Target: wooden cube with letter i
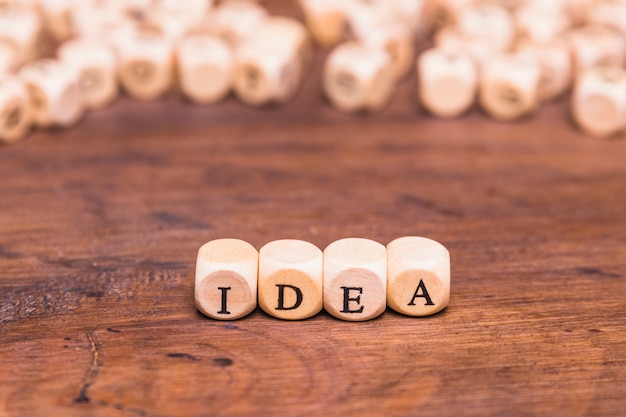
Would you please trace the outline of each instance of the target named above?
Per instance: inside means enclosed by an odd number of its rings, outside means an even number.
[[[234,239],[217,239],[204,244],[198,251],[196,267],[195,290],[195,299],[196,307],[203,313],[212,318],[222,320],[232,320],[240,318],[252,312],[257,306],[258,253],[255,248],[245,241]]]

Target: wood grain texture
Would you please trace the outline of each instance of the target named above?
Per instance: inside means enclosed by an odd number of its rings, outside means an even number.
[[[249,109],[232,99],[214,107],[197,107],[174,98],[153,104],[122,99],[112,107],[89,115],[76,129],[35,133],[19,144],[0,148],[0,412],[0,416],[349,416],[622,415],[626,405],[626,226],[626,139],[603,141],[586,138],[569,126],[565,101],[543,107],[535,118],[507,124],[490,121],[476,109],[458,121],[438,121],[414,105],[414,76],[402,82],[386,110],[366,117],[341,115],[325,104],[320,87],[322,56],[319,52],[301,92],[289,106]],[[274,239],[291,238],[307,240],[322,248],[340,237],[361,236],[385,243],[404,235],[428,236],[443,243],[451,252],[452,278],[450,306],[428,319],[404,317],[389,310],[371,323],[346,323],[322,313],[302,322],[280,321],[257,310],[243,320],[224,323],[206,318],[193,307],[194,263],[199,246],[218,237],[243,238],[258,248]]]

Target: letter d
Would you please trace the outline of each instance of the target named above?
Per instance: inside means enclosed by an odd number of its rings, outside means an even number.
[[[296,309],[301,305],[303,300],[303,296],[302,292],[298,287],[290,285],[284,284],[275,284],[278,288],[278,305],[275,310],[292,310]],[[286,307],[284,303],[285,288],[291,289],[295,293],[296,297],[296,301],[292,306]]]

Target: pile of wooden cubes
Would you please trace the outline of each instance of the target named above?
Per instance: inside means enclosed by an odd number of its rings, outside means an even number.
[[[0,126],[0,140],[11,142],[22,138],[31,127],[70,126],[79,121],[85,111],[104,107],[112,103],[122,90],[132,97],[143,100],[155,100],[172,91],[178,91],[192,101],[203,104],[215,103],[233,91],[240,100],[252,106],[286,102],[294,97],[310,64],[312,47],[306,27],[298,20],[285,17],[271,16],[263,6],[253,1],[233,0],[215,4],[210,0],[173,1],[169,0],[43,0],[21,1],[0,0]]]
[[[623,68],[626,56],[626,0],[412,0],[300,0],[308,26],[317,43],[333,48],[325,66],[324,89],[331,103],[339,109],[346,111],[377,110],[389,100],[395,83],[415,64],[418,81],[417,96],[423,107],[435,116],[448,118],[460,116],[478,102],[489,116],[506,121],[525,117],[535,112],[542,103],[559,97],[573,87],[571,102],[572,115],[578,126],[592,136],[609,136],[622,132],[626,126],[626,73]],[[414,57],[416,47],[420,42],[431,46]]]
[[[572,88],[571,113],[578,126],[592,136],[614,136],[626,128],[626,0],[300,0],[304,22],[289,17],[271,16],[261,3],[247,0],[0,0],[0,141],[13,142],[23,138],[32,127],[72,126],[88,111],[111,104],[121,91],[140,100],[155,100],[175,90],[198,104],[217,103],[232,92],[244,103],[255,106],[287,102],[295,96],[311,64],[312,39],[331,50],[325,63],[322,88],[332,105],[343,112],[376,111],[389,102],[398,81],[414,70],[418,79],[416,97],[425,109],[437,117],[458,117],[478,102],[487,114],[499,120],[513,120],[533,114],[542,103],[560,97]]]

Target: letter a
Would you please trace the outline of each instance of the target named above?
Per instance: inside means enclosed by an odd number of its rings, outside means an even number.
[[[422,279],[420,281],[412,298],[409,304],[408,305],[410,306],[415,305],[415,299],[419,297],[423,297],[426,301],[425,305],[434,305],[425,286]],[[419,294],[420,289],[422,290],[422,294]]]

